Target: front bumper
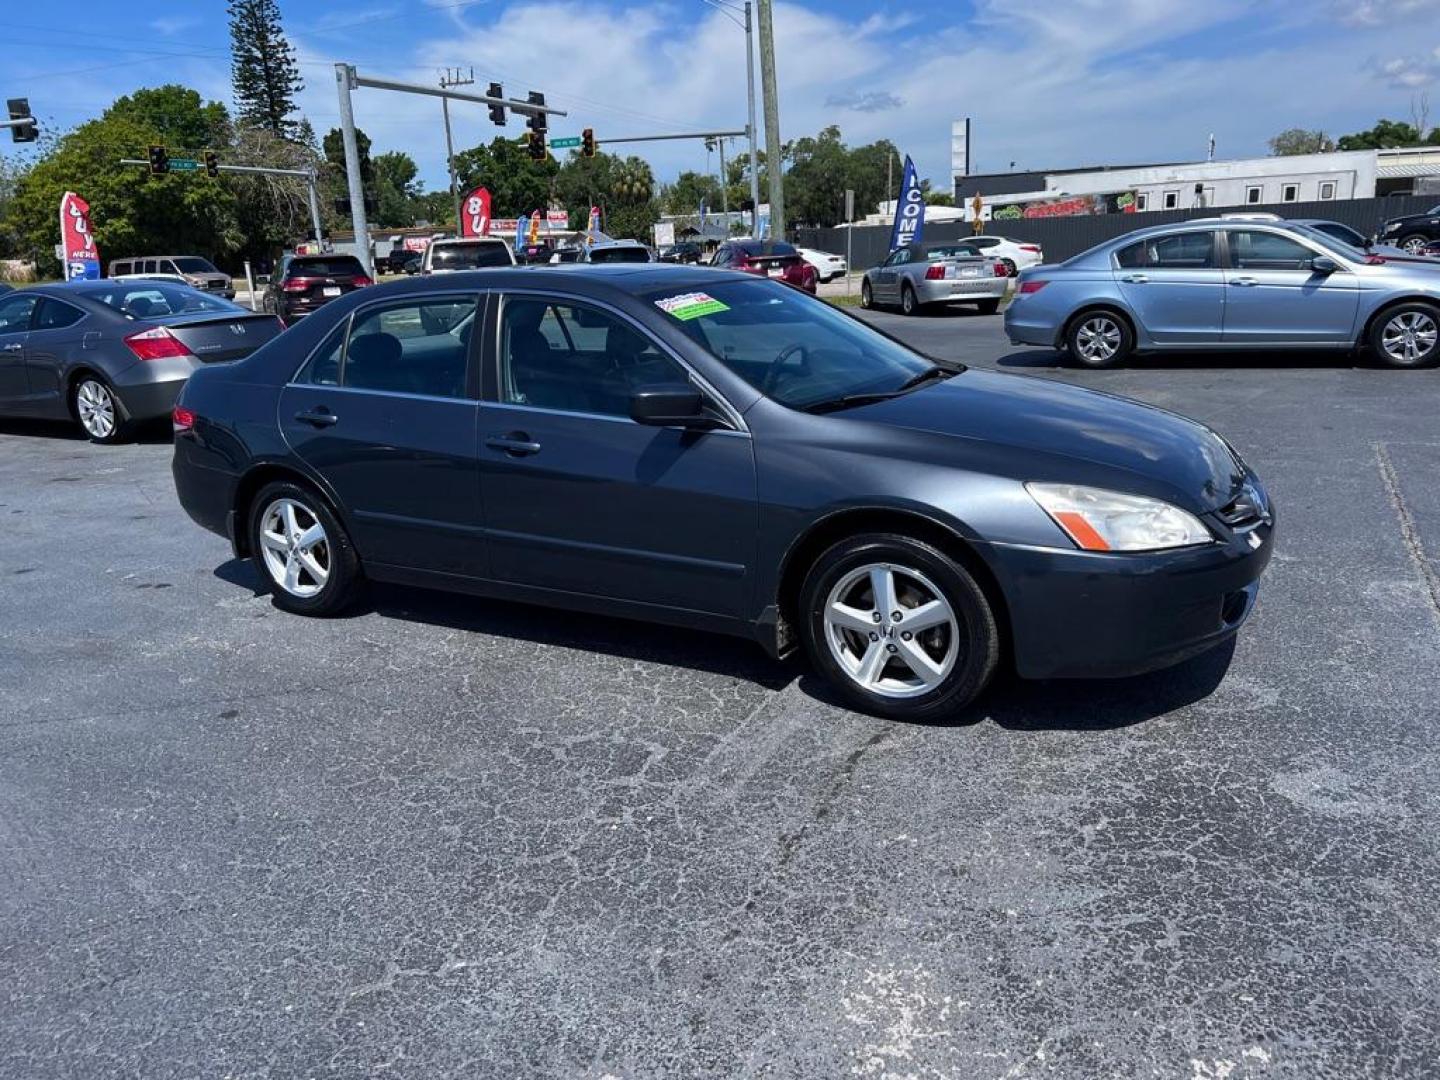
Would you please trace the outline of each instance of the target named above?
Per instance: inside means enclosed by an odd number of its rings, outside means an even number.
[[[915,283],[916,296],[920,303],[968,302],[1004,299],[1010,278],[1006,277],[996,277],[992,276],[933,280],[923,278]]]
[[[1130,676],[1168,667],[1211,649],[1234,635],[1253,612],[1262,575],[1273,550],[1273,525],[1262,525],[1219,543],[1167,553],[1129,554],[1092,553],[995,544],[983,545],[1008,603],[1017,672],[1024,678],[1102,678]]]

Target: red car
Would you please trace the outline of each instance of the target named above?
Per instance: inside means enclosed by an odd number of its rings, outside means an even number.
[[[717,249],[710,265],[715,267],[742,271],[773,278],[814,295],[817,290],[818,273],[814,267],[806,263],[796,248],[782,241],[746,239],[726,242]]]

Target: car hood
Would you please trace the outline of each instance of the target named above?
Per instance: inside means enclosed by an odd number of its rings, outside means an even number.
[[[1229,503],[1245,480],[1245,467],[1226,442],[1204,424],[1150,405],[1046,379],[970,369],[954,377],[902,396],[833,415],[964,440],[959,449],[965,461],[992,473],[1022,480],[1081,483],[1163,498],[1194,512],[1208,512]]]

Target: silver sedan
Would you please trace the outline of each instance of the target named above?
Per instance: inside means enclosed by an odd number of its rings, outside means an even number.
[[[1010,282],[1008,269],[1002,260],[982,254],[979,249],[961,242],[906,245],[893,251],[883,263],[866,271],[862,282],[861,301],[863,307],[870,308],[883,304],[898,305],[907,316],[930,304],[974,303],[982,314],[994,314],[1005,296]]]

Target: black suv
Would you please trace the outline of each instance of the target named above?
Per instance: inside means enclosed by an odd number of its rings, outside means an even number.
[[[665,246],[659,253],[659,261],[692,265],[700,263],[703,257],[703,251],[699,245],[691,242],[681,242]]]
[[[1440,206],[1436,206],[1424,213],[1390,219],[1382,223],[1375,242],[1399,247],[1411,254],[1419,254],[1422,248],[1431,241],[1440,240]]]
[[[287,324],[313,312],[332,300],[374,283],[355,255],[286,256],[278,272],[272,276],[264,294],[262,305],[264,309],[277,315]]]

